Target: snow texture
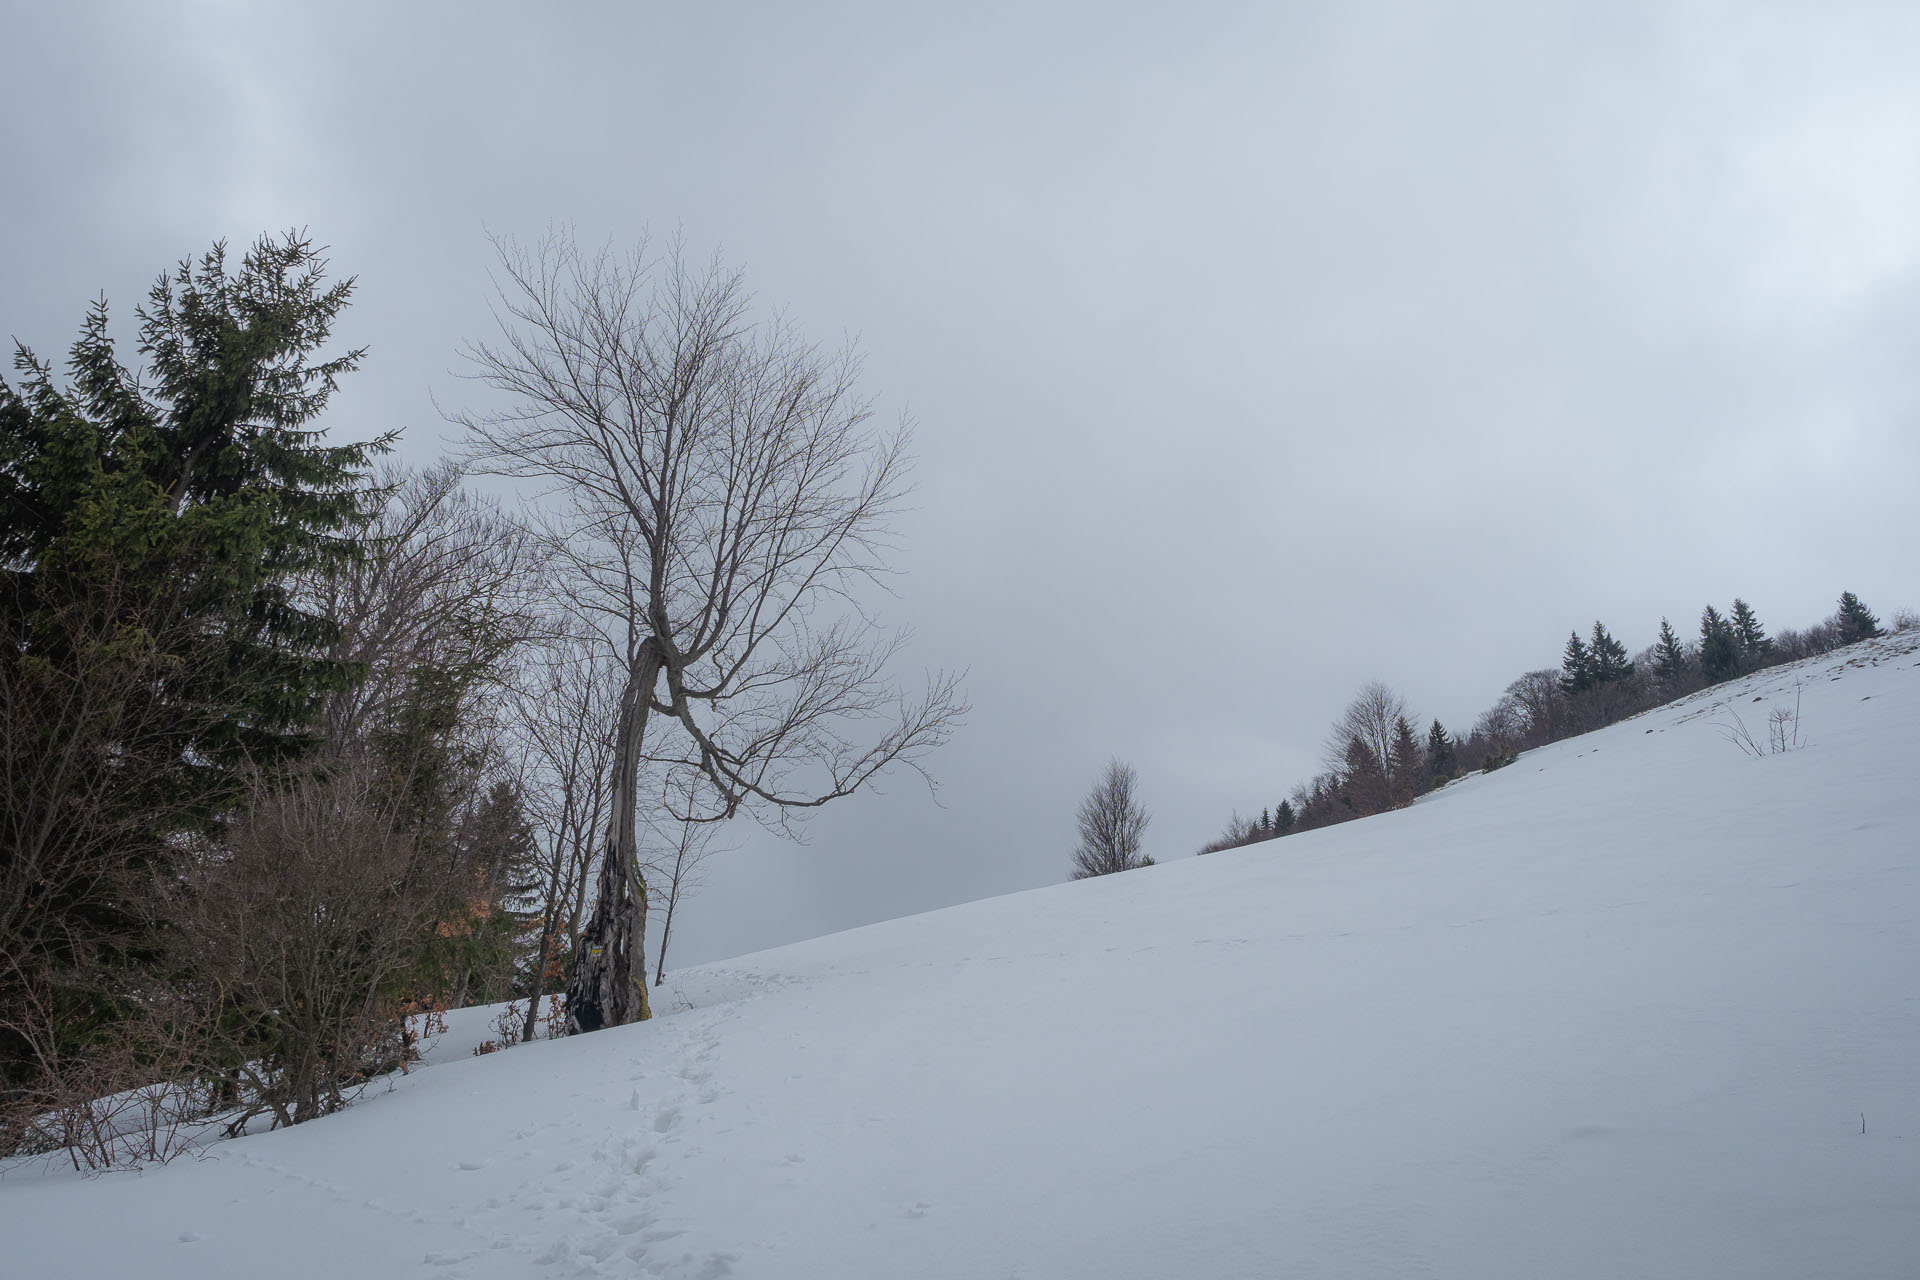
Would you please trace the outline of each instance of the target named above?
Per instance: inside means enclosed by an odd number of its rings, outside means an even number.
[[[204,1158],[88,1180],[28,1167],[0,1179],[0,1270],[8,1277],[769,1277],[1014,1277],[1107,1280],[1154,1277],[1910,1277],[1920,1272],[1920,656],[1912,632],[1717,689],[1448,787],[1404,811],[1259,846],[908,918],[677,974],[649,1024],[471,1058],[489,1013],[464,1013],[433,1062],[333,1119],[211,1146]],[[1764,741],[1767,708],[1789,702],[1802,687],[1802,749],[1754,759],[1722,736],[1737,711]]]

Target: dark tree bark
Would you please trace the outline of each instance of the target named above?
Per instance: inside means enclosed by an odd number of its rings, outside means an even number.
[[[638,863],[636,807],[640,752],[662,662],[659,647],[649,636],[639,647],[622,700],[612,779],[613,789],[609,827],[601,861],[593,909],[579,935],[567,992],[568,1032],[574,1035],[651,1017],[645,974],[646,885]]]

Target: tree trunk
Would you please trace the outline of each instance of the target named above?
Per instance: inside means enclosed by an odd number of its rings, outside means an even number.
[[[562,867],[566,855],[564,831],[557,842],[554,861],[550,872],[537,953],[537,960],[530,984],[529,1005],[521,1036],[522,1042],[531,1042],[535,1037],[540,1006],[545,993],[545,979],[552,956],[556,922],[554,918],[561,889]]]
[[[578,1034],[647,1019],[651,1013],[646,991],[644,943],[647,892],[637,862],[636,795],[641,746],[655,685],[662,665],[658,649],[650,638],[643,643],[622,698],[613,769],[611,810],[593,910],[578,938],[567,993],[567,1033]]]
[[[668,891],[665,914],[663,920],[662,935],[653,985],[658,986],[664,981],[664,967],[674,910],[677,900],[677,883]]]

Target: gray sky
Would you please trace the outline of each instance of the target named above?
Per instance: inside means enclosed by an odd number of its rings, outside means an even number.
[[[1920,485],[1920,9],[1907,4],[1037,6],[1033,5],[47,5],[8,0],[0,98],[8,126],[0,204],[0,329],[53,356],[103,289],[125,320],[160,270],[215,240],[305,225],[361,283],[341,336],[373,350],[331,411],[342,436],[404,429],[403,457],[424,463],[449,446],[435,407],[472,394],[450,375],[460,340],[489,334],[486,229],[525,236],[565,219],[588,241],[682,228],[695,251],[720,250],[816,338],[857,337],[881,413],[917,419],[920,482],[886,619],[914,627],[913,664],[970,667],[971,722],[936,761],[942,808],[909,778],[819,816],[801,849],[747,831],[675,930],[682,964],[1065,877],[1075,803],[1112,754],[1139,768],[1156,858],[1189,855],[1236,809],[1256,812],[1311,772],[1325,728],[1363,680],[1387,680],[1421,713],[1463,727],[1522,670],[1554,663],[1568,629],[1600,619],[1637,650],[1667,614],[1686,635],[1704,603],[1745,596],[1772,629],[1816,621],[1848,586],[1884,616],[1920,600],[1913,567]]]

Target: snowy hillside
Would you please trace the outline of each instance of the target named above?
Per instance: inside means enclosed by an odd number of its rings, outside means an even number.
[[[16,1169],[0,1183],[7,1277],[751,1277],[772,1280],[921,1277],[1708,1277],[1912,1276],[1920,1273],[1920,659],[1911,633],[1724,687],[1451,786],[1407,810],[1274,843],[900,920],[680,974],[652,1024],[479,1058],[447,1057],[333,1119],[214,1147],[207,1159],[89,1181]],[[1802,681],[1802,750],[1754,759],[1721,735],[1737,710],[1764,746],[1767,707],[1790,702]]]

